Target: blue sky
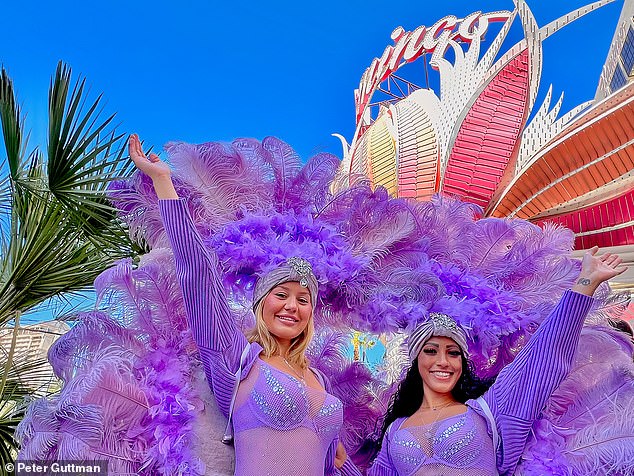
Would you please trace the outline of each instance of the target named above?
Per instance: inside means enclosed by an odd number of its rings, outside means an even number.
[[[290,143],[304,157],[326,150],[341,156],[341,143],[330,135],[336,131],[350,140],[355,130],[354,91],[365,68],[391,43],[390,34],[399,24],[409,31],[423,24],[428,26],[449,13],[461,17],[476,11],[513,10],[512,0],[403,1],[369,0],[304,2],[208,1],[99,2],[58,0],[54,2],[8,2],[3,7],[3,40],[0,44],[0,61],[12,77],[32,135],[31,145],[45,143],[47,112],[46,98],[49,81],[59,59],[69,63],[75,75],[84,75],[93,95],[104,93],[106,113],[116,113],[120,133],[136,132],[157,150],[170,139],[194,142],[274,135]],[[592,98],[624,0],[618,0],[566,27],[545,41],[541,98],[551,82],[556,96],[565,91],[564,111]],[[527,0],[540,26],[587,3],[583,0]],[[520,39],[522,32],[517,21],[506,44],[507,48]]]
[[[513,10],[512,0],[403,1],[391,0],[297,2],[211,1],[96,2],[59,0],[55,2],[9,2],[4,6],[3,40],[0,44],[0,60],[13,78],[35,142],[43,142],[46,120],[46,93],[50,77],[59,59],[66,61],[76,74],[84,75],[94,94],[104,93],[107,113],[116,112],[121,132],[138,132],[147,142],[158,148],[171,139],[199,142],[230,139],[241,136],[261,138],[273,134],[292,144],[303,157],[324,150],[341,155],[340,142],[329,135],[337,131],[350,140],[355,127],[353,93],[365,68],[390,43],[390,33],[398,25],[410,30],[420,25],[430,26],[448,13],[461,17],[475,11]],[[619,0],[588,15],[545,41],[542,95],[550,82],[556,94],[565,91],[564,111],[592,98],[623,2]],[[528,0],[540,26],[584,4],[585,0]],[[508,46],[522,34],[517,24]]]

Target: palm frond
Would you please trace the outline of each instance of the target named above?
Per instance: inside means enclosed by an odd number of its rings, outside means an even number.
[[[2,126],[3,136],[9,169],[10,175],[14,182],[18,181],[19,175],[23,160],[23,123],[20,109],[16,101],[12,82],[6,70],[3,67],[0,73],[0,119]]]
[[[114,132],[113,115],[102,118],[101,96],[91,102],[87,100],[86,79],[72,80],[70,68],[60,62],[49,89],[49,122],[47,151],[43,153],[37,147],[28,152],[28,135],[24,135],[24,119],[10,77],[3,68],[0,73],[0,118],[6,154],[0,170],[0,332],[17,315],[39,305],[54,296],[85,289],[92,284],[96,276],[120,258],[132,255],[135,251],[123,225],[117,218],[116,211],[107,201],[107,190],[110,182],[130,173],[130,162],[125,160],[125,150],[121,134]],[[15,342],[0,360],[7,363],[0,376],[0,465],[13,460],[16,448],[13,436],[17,423],[22,419],[28,400],[49,388],[34,388],[31,382],[44,381],[52,372],[44,358],[24,361],[13,352]]]
[[[100,96],[86,108],[85,79],[72,82],[70,68],[60,63],[51,84],[49,95],[49,118],[48,150],[45,155],[35,149],[24,159],[22,139],[22,124],[11,81],[5,71],[1,78],[0,110],[10,171],[5,199],[10,199],[11,213],[7,231],[3,233],[2,248],[3,261],[0,265],[0,325],[7,321],[13,310],[25,311],[56,294],[82,289],[91,284],[97,275],[119,258],[133,254],[132,244],[123,225],[116,217],[116,210],[109,204],[106,194],[108,184],[130,171],[129,162],[125,163],[122,136],[109,129],[114,116],[101,120]]]
[[[114,115],[101,119],[101,96],[85,108],[85,79],[80,79],[72,86],[70,68],[60,63],[49,91],[49,113],[50,117],[48,138],[49,142],[47,166],[48,189],[66,208],[76,221],[88,229],[88,233],[98,235],[101,228],[107,228],[111,226],[116,212],[106,200],[105,193],[108,183],[114,179],[120,178],[120,173],[126,173],[121,163],[125,148],[121,146],[123,135],[110,130]]]

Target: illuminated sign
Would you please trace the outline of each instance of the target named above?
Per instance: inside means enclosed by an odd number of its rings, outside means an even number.
[[[381,58],[375,58],[363,74],[358,88],[355,92],[356,119],[359,123],[372,95],[381,82],[403,65],[414,61],[425,53],[433,53],[429,63],[431,67],[436,67],[438,59],[444,55],[451,41],[469,43],[476,38],[482,38],[486,32],[490,22],[498,22],[508,20],[512,14],[509,10],[483,14],[477,11],[460,20],[452,15],[442,18],[431,27],[420,26],[411,32],[406,32],[400,25],[392,32],[391,37],[396,45],[386,47]]]

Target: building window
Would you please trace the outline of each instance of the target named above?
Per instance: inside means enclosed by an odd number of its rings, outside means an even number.
[[[623,72],[621,65],[617,64],[613,75],[610,83],[610,87],[611,93],[619,89],[624,86],[627,82],[627,78]]]
[[[621,53],[620,57],[626,73],[629,77],[632,74],[634,67],[634,29],[630,25]]]

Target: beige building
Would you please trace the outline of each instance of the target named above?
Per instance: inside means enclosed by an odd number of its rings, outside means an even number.
[[[48,351],[57,338],[67,332],[70,328],[65,322],[52,320],[45,322],[18,327],[13,357],[13,361],[18,364],[25,362],[34,362],[38,359],[46,359]],[[27,371],[23,376],[23,384],[28,387],[34,392],[48,390],[56,381],[52,368],[48,362],[44,365],[48,368],[48,372],[39,372],[30,375]],[[0,328],[0,361],[5,364],[9,354],[14,333],[14,327]]]

